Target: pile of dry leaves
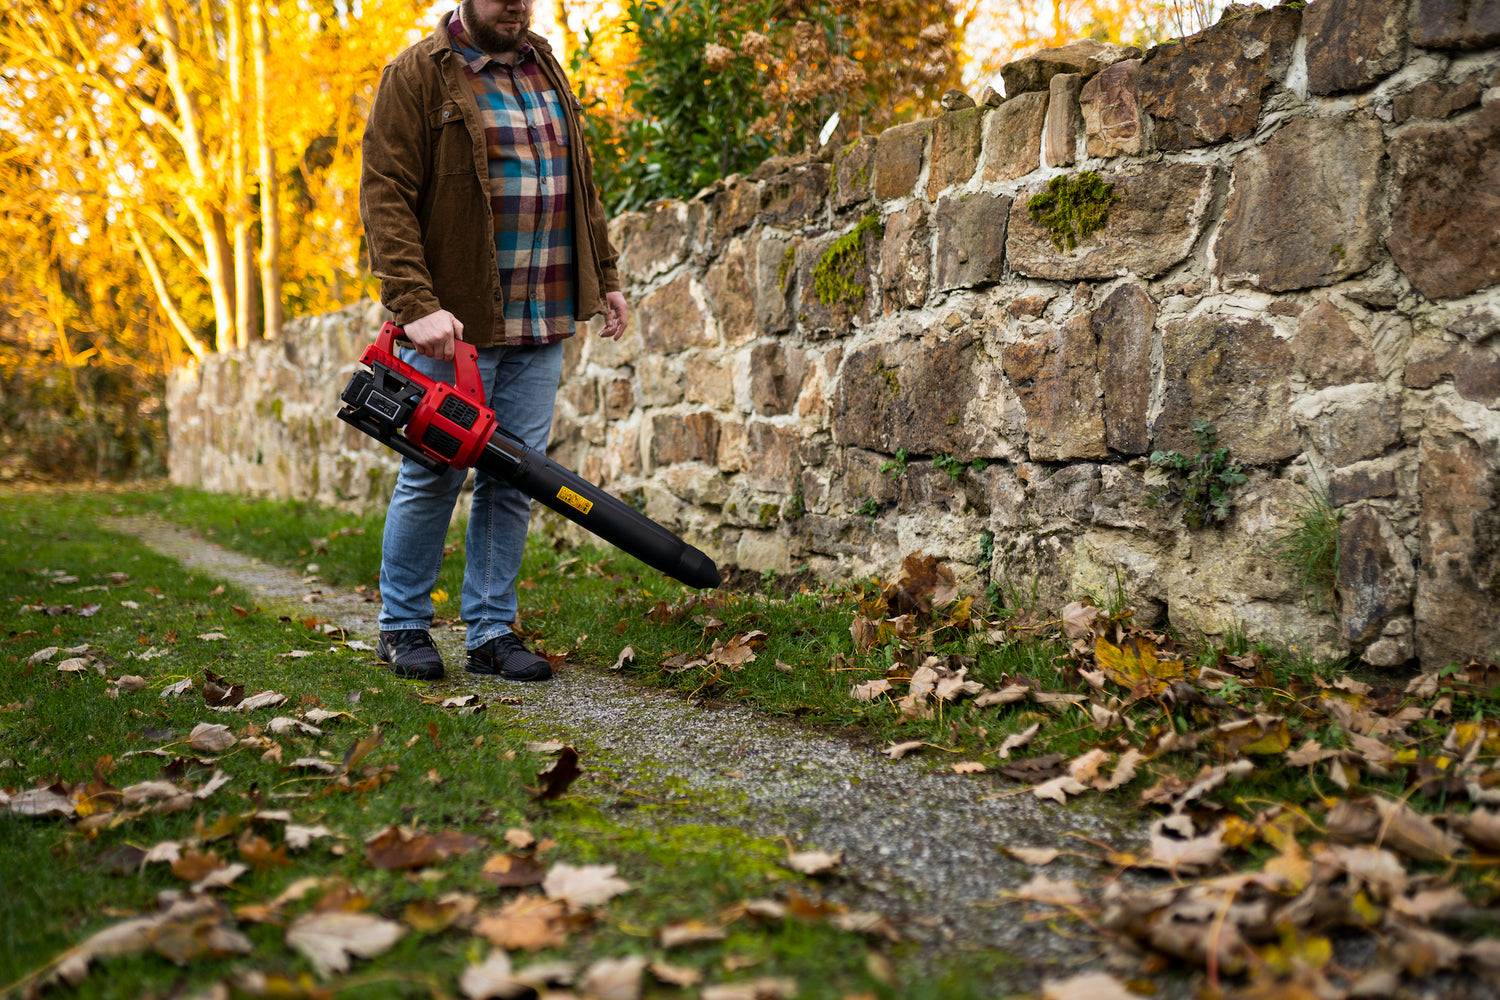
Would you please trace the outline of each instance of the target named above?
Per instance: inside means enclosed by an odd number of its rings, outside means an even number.
[[[1210,994],[1254,998],[1394,997],[1404,978],[1451,972],[1461,982],[1500,981],[1500,882],[1500,721],[1491,717],[1500,669],[1481,663],[1386,684],[1277,675],[1260,655],[1192,654],[1167,636],[1133,624],[1129,608],[1113,616],[1087,602],[1070,603],[1055,620],[1031,612],[989,622],[975,615],[946,567],[920,555],[907,557],[903,576],[857,612],[850,630],[859,653],[895,643],[894,663],[883,674],[853,685],[852,699],[890,706],[902,720],[927,719],[966,706],[979,724],[1020,729],[953,770],[1022,782],[1009,792],[1065,803],[1073,796],[1122,795],[1155,812],[1145,844],[1087,844],[1072,855],[1097,861],[1101,876],[1089,886],[1039,872],[1013,895],[1040,913],[1070,913],[1106,940],[1121,968],[1146,976],[1174,959],[1205,970]],[[972,677],[988,648],[1049,640],[1061,650],[1051,679],[1011,674],[984,684]],[[1055,997],[1127,995],[1123,984],[1104,973],[1048,987]],[[1082,753],[1017,756],[1060,733],[1090,733]],[[946,628],[968,633],[968,653],[933,656],[932,636]],[[1040,869],[1061,855],[1057,847],[1010,844],[1011,855]],[[1374,942],[1354,964],[1335,943],[1353,935]],[[1241,795],[1246,788],[1296,789],[1282,801]],[[887,749],[893,759],[926,745],[913,740]]]

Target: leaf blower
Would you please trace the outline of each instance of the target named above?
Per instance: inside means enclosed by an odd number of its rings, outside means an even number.
[[[693,588],[717,588],[722,581],[717,566],[707,555],[662,526],[527,445],[498,425],[493,410],[486,406],[474,345],[455,342],[455,385],[434,381],[394,356],[394,342],[403,331],[388,321],[360,359],[370,370],[356,370],[342,394],[339,418],[437,474],[447,466],[462,469],[474,467],[508,484],[663,573]]]

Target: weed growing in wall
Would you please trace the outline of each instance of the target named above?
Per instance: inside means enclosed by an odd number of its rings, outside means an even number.
[[[1198,452],[1189,457],[1177,451],[1154,451],[1149,458],[1150,463],[1165,475],[1166,482],[1151,494],[1153,503],[1180,501],[1183,520],[1187,527],[1195,530],[1210,522],[1221,522],[1227,519],[1232,502],[1231,491],[1246,481],[1247,477],[1241,465],[1229,458],[1229,448],[1217,446],[1217,431],[1208,420],[1193,420],[1192,429]]]
[[[905,475],[907,471],[907,463],[909,456],[908,450],[904,448],[898,448],[893,459],[883,462],[878,469],[878,473],[890,475],[894,478],[899,478]]]
[[[1297,511],[1290,526],[1272,540],[1267,549],[1272,556],[1296,575],[1311,606],[1316,610],[1335,600],[1338,579],[1339,547],[1339,530],[1344,517],[1343,512],[1334,508],[1325,490],[1317,487],[1307,487],[1307,501],[1296,505]]]
[[[985,459],[977,459],[967,462],[944,453],[940,453],[933,458],[934,467],[945,473],[955,482],[959,480],[967,469],[976,472],[982,471],[989,465]]]
[[[1074,250],[1078,242],[1104,227],[1108,220],[1109,206],[1121,199],[1115,192],[1113,183],[1105,183],[1097,172],[1085,171],[1074,177],[1060,175],[1049,180],[1046,191],[1033,195],[1027,202],[1027,208],[1033,222],[1047,230],[1055,247],[1060,250]]]

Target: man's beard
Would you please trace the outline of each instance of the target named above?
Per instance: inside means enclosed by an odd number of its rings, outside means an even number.
[[[460,0],[460,8],[463,25],[470,38],[482,52],[493,55],[501,54],[518,50],[525,40],[526,26],[514,40],[507,37],[495,28],[481,19],[475,8],[474,0]]]

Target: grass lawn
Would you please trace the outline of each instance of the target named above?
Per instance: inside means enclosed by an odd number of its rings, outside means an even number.
[[[422,687],[371,669],[370,654],[315,626],[259,610],[253,596],[185,571],[134,541],[97,528],[98,517],[151,510],[197,523],[214,536],[302,565],[320,561],[328,577],[353,586],[373,576],[379,526],[331,513],[165,492],[12,492],[0,497],[0,560],[7,635],[0,652],[0,784],[11,793],[9,812],[0,805],[0,990],[73,976],[78,996],[187,996],[230,985],[238,996],[455,996],[462,978],[568,963],[577,995],[606,996],[622,982],[644,981],[649,995],[683,996],[673,979],[732,985],[756,980],[809,997],[894,996],[872,971],[868,937],[836,927],[828,914],[785,915],[788,894],[816,898],[816,885],[782,867],[783,847],[722,830],[646,835],[610,820],[585,793],[538,799],[556,755],[534,751],[501,714],[432,704]],[[206,702],[222,689],[230,700],[274,691],[266,707],[217,711]],[[186,899],[197,885],[205,902],[161,916],[164,901]],[[662,931],[702,942],[666,948]]]
[[[606,996],[608,974],[646,983],[647,995],[682,995],[670,978],[687,977],[809,997],[984,995],[976,972],[940,984],[892,979],[882,939],[839,929],[858,921],[794,902],[818,891],[781,867],[783,848],[718,829],[681,828],[668,836],[618,826],[585,793],[536,798],[552,758],[527,747],[527,735],[370,670],[369,654],[305,621],[257,612],[253,600],[94,527],[112,511],[155,512],[220,542],[370,594],[377,584],[380,518],[172,489],[129,493],[17,492],[0,497],[0,553],[11,616],[0,684],[0,787],[75,812],[69,819],[0,817],[6,892],[0,900],[0,984],[32,976],[94,933],[244,864],[206,912],[170,920],[81,978],[83,995],[142,995],[227,983],[253,993],[253,971],[279,979],[260,995],[453,995],[499,942],[515,967],[567,960],[575,995]],[[1187,962],[1225,996],[1336,995],[1367,973],[1419,980],[1433,973],[1483,977],[1500,970],[1500,945],[1487,914],[1500,898],[1500,710],[1492,664],[1433,665],[1418,677],[1352,676],[1346,666],[1231,637],[1226,643],[1193,642],[1136,624],[1127,605],[991,608],[958,594],[945,568],[914,557],[895,579],[800,590],[770,578],[749,589],[696,594],[612,550],[552,546],[537,532],[523,565],[520,630],[546,653],[710,702],[743,703],[903,754],[935,752],[994,793],[1058,801],[1108,795],[1140,808],[1149,843],[1091,845],[1100,880],[1082,888],[1045,877],[1055,850],[1016,855],[1039,871],[1018,898],[1049,907],[1078,931],[1127,941],[1152,963]],[[204,703],[209,671],[219,686],[286,696],[277,706],[218,714]],[[1373,966],[1346,969],[1333,942],[1370,933],[1381,943]],[[557,871],[560,864],[584,868],[577,900],[560,887],[495,885]],[[461,557],[446,562],[434,595],[439,618],[456,617]],[[199,722],[227,724],[235,745],[204,751],[185,742]],[[325,928],[327,914],[359,914],[346,938]],[[668,950],[661,936],[707,934],[714,939]],[[328,964],[343,940],[358,958]],[[1123,871],[1150,879],[1111,889]]]

